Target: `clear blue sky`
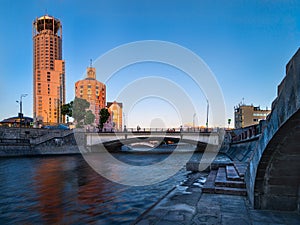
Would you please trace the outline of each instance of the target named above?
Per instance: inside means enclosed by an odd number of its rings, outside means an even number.
[[[23,92],[30,95],[24,99],[24,112],[26,116],[32,116],[32,23],[35,18],[47,13],[61,19],[63,26],[63,57],[66,62],[67,98],[69,102],[74,96],[74,83],[82,78],[90,59],[95,59],[109,50],[125,43],[142,40],[162,40],[176,43],[185,47],[196,53],[204,60],[214,73],[223,91],[227,112],[226,117],[233,118],[233,107],[245,99],[245,103],[270,107],[272,101],[276,95],[277,86],[284,76],[286,64],[299,47],[300,27],[300,3],[296,1],[273,1],[269,0],[255,1],[209,1],[193,0],[189,1],[169,0],[141,0],[115,1],[87,0],[83,1],[69,0],[38,0],[32,1],[14,0],[2,0],[0,10],[0,24],[1,28],[0,43],[0,120],[8,117],[17,115],[19,109],[16,101]],[[113,101],[120,85],[111,83],[107,88],[108,101]],[[147,75],[160,73],[157,68]],[[203,123],[204,117],[199,115],[199,123]],[[196,102],[199,97],[191,96]],[[132,124],[141,122],[136,120]],[[158,106],[162,102],[157,101]],[[167,71],[162,69],[161,73]]]

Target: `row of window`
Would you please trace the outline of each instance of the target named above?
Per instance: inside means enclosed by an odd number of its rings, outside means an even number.
[[[35,58],[35,60],[39,61],[43,59],[49,59],[49,58],[53,60],[55,59],[54,55],[52,54],[48,55],[50,54],[45,54],[45,56],[42,54],[41,56],[39,55],[38,54]]]
[[[41,36],[36,38],[37,41],[42,40],[46,39],[44,40],[47,41],[50,39],[50,42],[54,40],[53,39],[56,41],[58,39],[54,38],[50,37],[52,36]],[[45,37],[45,38],[44,39],[44,37]]]
[[[269,114],[267,113],[253,113],[253,116],[263,116],[265,117]]]
[[[49,57],[49,53],[50,51],[50,54],[53,58],[54,51],[52,50],[48,51],[50,50],[46,49],[45,51],[41,51],[41,54],[40,52],[36,52],[35,54],[35,58],[41,58],[39,57],[43,58],[45,55],[45,57]]]
[[[54,70],[54,65],[52,64],[49,65],[51,66],[47,65],[41,64],[41,67],[40,64],[37,64],[35,67],[35,69],[40,69],[44,68],[45,69],[49,69]]]
[[[89,95],[93,94],[92,93],[92,92],[89,88],[87,91],[88,96]],[[81,88],[80,93],[80,95],[83,95],[83,91]],[[99,96],[100,95],[98,90],[97,92],[96,90],[96,95]],[[103,92],[102,96],[104,97],[105,96]]]
[[[42,62],[49,63],[49,61],[52,65],[54,63],[54,59],[50,59],[50,61],[47,57],[45,60],[41,59],[42,60],[37,60],[41,63],[44,63]]]
[[[45,44],[35,44],[35,48],[42,49],[44,49],[44,46],[46,48],[50,48],[48,47],[52,48],[55,47],[53,48],[57,48],[58,45],[54,44],[56,45],[50,44],[51,45],[47,44],[43,45]]]
[[[92,88],[92,85],[87,85],[87,88]],[[84,86],[82,85],[81,84],[80,89],[83,89]],[[96,86],[96,89],[99,89],[99,86]],[[104,88],[102,88],[102,91],[104,91]],[[76,88],[77,88],[77,87],[76,86]]]
[[[44,49],[46,50],[42,49],[36,49],[35,54],[36,55],[43,55],[43,53],[49,53],[49,49]],[[54,49],[50,49],[50,53],[53,53],[54,51]]]

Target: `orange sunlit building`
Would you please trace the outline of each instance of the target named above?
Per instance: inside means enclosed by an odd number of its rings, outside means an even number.
[[[46,15],[36,19],[33,23],[33,90],[33,121],[53,124],[64,123],[64,119],[61,114],[61,105],[65,103],[65,63],[62,59],[62,26],[60,20],[48,15]]]
[[[85,79],[84,80],[80,80],[75,83],[75,97],[87,100],[90,104],[89,110],[91,110],[95,116],[95,125],[99,125],[99,113],[102,108],[105,108],[106,104],[106,85],[96,80],[96,69],[91,66],[87,68],[87,74]]]

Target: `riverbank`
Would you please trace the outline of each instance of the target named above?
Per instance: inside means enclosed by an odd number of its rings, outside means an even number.
[[[26,128],[14,128],[0,127],[0,157],[19,157],[51,155],[65,155],[80,154],[80,152],[72,130],[52,130],[48,129]]]
[[[30,147],[24,146],[0,146],[0,158],[15,157],[30,157],[49,156],[53,156],[58,155],[56,156],[62,155],[60,156],[68,155],[72,155],[81,154],[77,146],[75,146],[53,147],[41,149],[35,149]]]
[[[201,192],[207,176],[207,173],[199,172],[189,174],[187,180],[174,188],[166,195],[137,218],[132,224],[137,225],[196,225],[200,224],[211,225],[237,224],[242,225],[269,224],[283,224],[296,225],[300,224],[300,215],[295,212],[272,211],[262,210],[256,210],[251,207],[246,196],[241,196],[218,194],[210,194]]]

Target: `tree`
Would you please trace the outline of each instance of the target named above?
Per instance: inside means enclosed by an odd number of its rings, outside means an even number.
[[[87,108],[89,108],[90,104],[87,100],[79,98],[76,97],[73,103],[73,108],[72,115],[75,120],[76,120],[78,129],[79,128],[82,127],[82,122],[85,118],[87,112],[86,111]]]
[[[88,125],[93,123],[95,119],[95,115],[93,114],[91,110],[88,110],[86,113],[84,120],[85,125]]]
[[[66,115],[70,117],[72,117],[73,105],[73,101],[72,101],[69,103],[65,104],[61,106],[61,113],[63,116],[67,116]]]
[[[103,130],[104,122],[105,124],[110,116],[110,114],[107,108],[102,108],[100,111],[99,116],[100,114],[100,118],[99,129],[101,131]]]

